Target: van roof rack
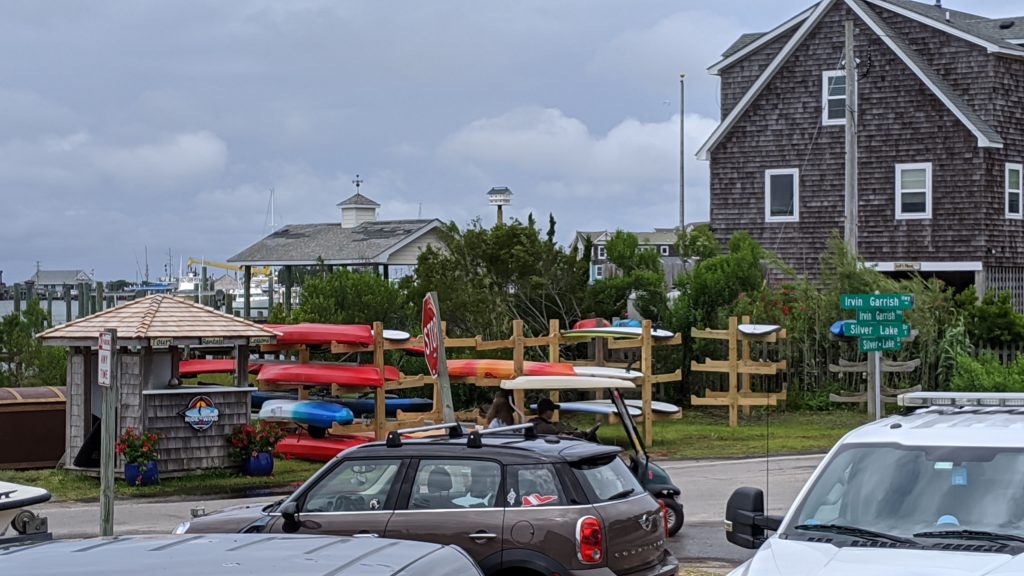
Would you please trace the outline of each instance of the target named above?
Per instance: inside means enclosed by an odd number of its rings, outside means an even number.
[[[533,439],[537,437],[533,423],[525,423],[480,430],[475,430],[470,432],[467,442],[467,447],[472,448],[479,448],[483,446],[482,439],[483,435],[490,435],[509,432],[523,431],[524,438],[529,439]]]
[[[448,430],[448,438],[453,439],[463,437],[463,432],[461,424],[457,423],[445,423],[402,429],[389,432],[386,438],[386,446],[390,448],[402,446],[402,435],[439,430]]]

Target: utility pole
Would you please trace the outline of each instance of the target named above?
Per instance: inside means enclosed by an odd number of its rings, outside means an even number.
[[[685,231],[685,131],[685,74],[680,73],[680,125],[679,129],[680,135],[680,148],[679,171],[680,175],[679,226],[680,231]]]
[[[845,71],[845,149],[846,153],[845,172],[845,218],[844,237],[848,250],[853,254],[857,254],[858,226],[858,197],[857,124],[857,81],[854,51],[854,24],[853,20],[846,20],[845,25],[845,47],[844,51]]]

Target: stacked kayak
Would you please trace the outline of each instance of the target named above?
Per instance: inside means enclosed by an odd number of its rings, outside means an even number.
[[[399,409],[405,412],[429,412],[433,407],[433,403],[430,399],[418,398],[402,398],[388,394],[385,404],[386,417],[395,418]],[[356,418],[366,415],[374,415],[375,399],[371,397],[326,397],[309,398],[313,400],[338,404],[347,407]],[[252,396],[252,409],[259,411],[265,402],[272,400],[297,400],[297,393],[287,391],[253,391]]]
[[[475,359],[467,360],[447,360],[448,376],[460,378],[465,377],[474,377],[498,379],[505,379],[514,377],[514,362],[509,360]],[[577,373],[571,364],[564,363],[524,362],[523,369],[523,375],[532,376],[573,376]]]
[[[345,425],[353,423],[354,417],[352,411],[347,407],[331,402],[304,400],[296,400],[274,399],[263,403],[259,412],[259,419],[263,421],[282,422],[293,422],[302,425],[325,429],[331,428],[335,424]]]
[[[196,359],[194,360],[184,360],[179,363],[179,375],[183,378],[189,378],[207,374],[214,374],[235,373],[236,361],[232,359]],[[259,372],[261,365],[260,363],[249,362],[249,373],[253,374]]]
[[[315,438],[304,435],[290,435],[278,443],[275,449],[275,454],[288,459],[297,459],[318,462],[328,462],[341,452],[351,447],[373,441],[373,436],[355,435],[331,436],[323,438]]]
[[[360,387],[382,387],[384,383],[380,372],[375,366],[367,365],[294,364],[267,364],[262,367],[258,377],[259,381],[268,384],[296,384],[316,386],[329,386],[333,384],[345,386]],[[400,379],[400,373],[397,368],[390,366],[385,366],[385,378],[389,381],[396,381]]]

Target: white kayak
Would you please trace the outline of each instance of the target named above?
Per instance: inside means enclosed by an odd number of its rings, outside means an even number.
[[[593,401],[579,401],[575,402],[559,402],[559,409],[561,412],[574,413],[582,413],[606,415],[611,415],[618,414],[615,406],[609,402]],[[629,406],[626,407],[630,414],[634,418],[641,416],[642,410]],[[530,405],[531,410],[536,410],[536,404]]]
[[[408,332],[397,330],[384,329],[383,334],[383,339],[390,341],[403,341],[408,340],[412,337]]]
[[[652,401],[652,411],[657,414],[674,414],[680,412],[681,408],[672,404],[662,402]],[[625,400],[626,405],[629,409],[631,414],[635,416],[642,414],[642,400],[636,399]],[[575,404],[582,404],[607,407],[614,413],[615,409],[611,400],[588,400],[576,402]]]
[[[782,327],[777,325],[763,324],[739,324],[737,328],[739,332],[748,336],[761,337],[768,336],[776,332],[780,331]]]
[[[596,377],[613,378],[627,380],[635,380],[644,377],[643,373],[638,371],[612,367],[600,366],[574,366],[577,376]]]
[[[561,332],[562,337],[585,338],[605,337],[622,338],[636,338],[642,335],[642,327],[616,326],[610,327],[599,327],[568,330]],[[654,339],[668,339],[674,337],[674,333],[670,331],[659,329],[652,329],[651,334]]]
[[[45,489],[6,482],[0,481],[0,536],[4,535],[16,515],[22,510],[30,506],[48,501],[51,497],[50,493]]]
[[[632,389],[636,386],[629,380],[613,378],[574,376],[522,376],[512,380],[503,380],[500,385],[501,389],[510,390],[561,390],[584,389]]]

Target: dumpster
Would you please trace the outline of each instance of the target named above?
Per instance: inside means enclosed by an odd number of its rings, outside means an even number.
[[[59,463],[65,451],[66,417],[66,387],[27,387],[23,388],[0,388],[0,439],[5,439],[0,444],[0,469],[20,469],[53,467]]]

